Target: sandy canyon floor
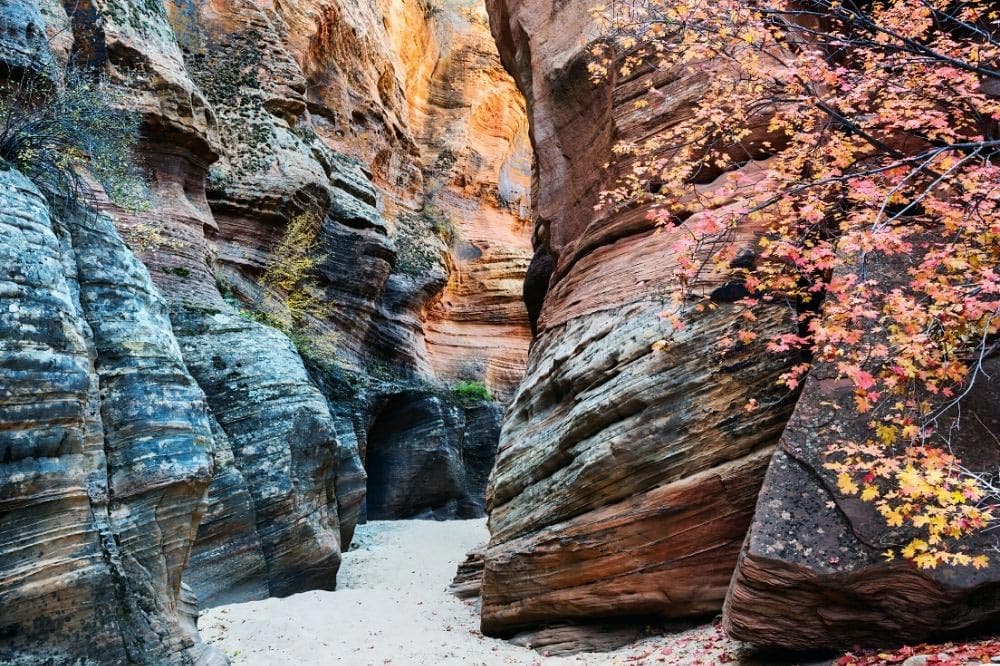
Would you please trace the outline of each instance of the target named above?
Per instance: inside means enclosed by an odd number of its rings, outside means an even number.
[[[198,623],[204,638],[225,653],[234,665],[280,666],[285,665],[415,666],[598,665],[643,666],[657,664],[675,666],[830,666],[831,662],[852,666],[945,664],[949,666],[1000,662],[1000,636],[978,642],[903,648],[889,655],[873,651],[866,656],[833,659],[829,656],[755,653],[749,645],[729,640],[716,624],[705,624],[650,637],[612,652],[554,657],[480,634],[476,604],[457,599],[446,591],[465,552],[488,541],[485,520],[462,521],[380,521],[358,526],[352,547],[344,556],[336,592],[314,591],[288,597],[213,608],[203,613]]]
[[[715,665],[737,661],[744,647],[729,640],[713,625],[700,626],[668,636],[654,637],[610,653],[552,657],[480,634],[475,606],[446,592],[457,566],[469,549],[488,541],[485,520],[447,521],[396,521],[374,522],[359,526],[352,549],[345,553],[335,592],[314,591],[283,598],[219,607],[205,611],[198,623],[204,637],[237,664],[262,665],[314,665],[327,664],[415,666],[573,665],[654,664]]]

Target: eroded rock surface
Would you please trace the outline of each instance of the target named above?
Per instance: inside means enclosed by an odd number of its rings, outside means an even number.
[[[202,391],[188,373],[171,330],[166,305],[145,270],[122,243],[108,218],[77,209],[54,219],[44,198],[26,178],[9,168],[0,174],[0,221],[4,270],[0,286],[0,369],[0,452],[0,601],[4,609],[0,630],[0,661],[7,663],[67,663],[84,657],[103,662],[208,662],[220,658],[201,644],[194,627],[178,608],[186,596],[180,580],[205,506],[204,497],[213,470],[210,425]]]
[[[481,516],[499,429],[498,403],[466,404],[450,393],[458,380],[480,381],[499,399],[508,399],[523,368],[530,333],[519,287],[530,253],[526,218],[529,156],[523,100],[499,62],[481,6],[453,1],[435,11],[419,0],[258,3],[249,0],[138,2],[92,0],[78,5],[13,1],[0,4],[5,30],[0,55],[14,70],[35,60],[48,32],[53,61],[65,63],[70,54],[128,89],[128,106],[142,117],[141,161],[151,180],[150,208],[132,213],[102,202],[139,262],[119,241],[110,222],[55,228],[30,184],[11,176],[13,202],[0,246],[13,269],[0,298],[12,302],[2,334],[0,525],[0,602],[19,611],[0,620],[0,661],[45,644],[54,660],[185,662],[215,658],[197,642],[195,607],[335,586],[340,556],[364,514],[369,430],[400,420],[386,412],[386,401],[405,394],[422,406],[406,429],[373,440],[403,462],[383,469],[385,486],[411,489],[390,515]],[[267,276],[288,257],[309,259],[309,273],[278,283]],[[293,255],[281,254],[301,216],[311,216],[315,234]],[[420,438],[437,432],[436,449]]]
[[[429,518],[470,518],[483,516],[487,481],[494,462],[502,410],[488,402],[475,406],[463,406],[445,397],[418,392],[404,392],[382,400],[367,438],[366,467],[368,473],[367,514],[368,519]]]
[[[547,622],[594,622],[622,616],[686,617],[719,611],[770,455],[791,404],[773,385],[788,360],[753,345],[720,352],[718,341],[736,327],[737,309],[723,302],[715,312],[694,318],[657,353],[651,345],[668,334],[658,314],[668,306],[675,260],[672,248],[681,230],[655,230],[642,208],[594,211],[598,193],[630,168],[611,157],[614,142],[640,139],[680,118],[701,87],[698,75],[668,80],[646,71],[594,87],[587,76],[588,38],[597,38],[585,3],[541,0],[497,0],[487,3],[501,55],[527,99],[536,158],[535,255],[524,292],[539,334],[530,352],[528,370],[505,421],[492,486],[491,541],[486,551],[482,594],[484,631],[496,636]],[[775,309],[756,323],[763,337],[794,330],[794,314]],[[654,84],[666,95],[662,103],[639,108],[632,102]],[[697,287],[710,291],[727,283],[725,275],[712,273]],[[752,396],[768,407],[750,414],[743,407]],[[752,248],[752,230],[746,229],[736,241]],[[704,186],[708,192],[722,184],[724,177]]]
[[[499,62],[481,6],[451,1],[434,12],[421,0],[301,0],[274,5],[246,0],[58,3],[0,2],[0,57],[11,72],[70,59],[102,70],[128,90],[128,104],[143,120],[138,152],[151,183],[150,209],[132,213],[101,201],[111,217],[52,216],[37,190],[15,171],[3,172],[0,292],[0,660],[189,663],[217,659],[197,640],[196,607],[335,586],[340,557],[365,509],[366,470],[377,457],[382,481],[374,495],[405,490],[394,502],[380,502],[380,516],[482,516],[488,475],[494,459],[501,407],[492,401],[468,404],[450,393],[458,380],[482,381],[498,399],[508,399],[522,370],[530,334],[519,288],[530,254],[526,216],[529,160],[524,103]],[[309,259],[309,273],[284,284],[265,279],[287,257]],[[304,216],[313,216],[314,236],[283,255],[292,228]]]

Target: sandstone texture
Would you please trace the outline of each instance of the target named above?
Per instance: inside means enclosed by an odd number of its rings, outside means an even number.
[[[202,644],[184,607],[189,595],[180,581],[205,507],[204,496],[213,472],[211,428],[203,393],[187,371],[171,328],[166,305],[143,268],[120,240],[110,219],[82,210],[63,211],[57,218],[29,180],[8,167],[0,176],[0,219],[3,265],[0,317],[0,419],[0,564],[0,661],[7,663],[64,663],[77,661],[210,663],[220,658]]]
[[[553,622],[589,623],[624,617],[681,618],[719,611],[770,456],[792,403],[773,384],[788,360],[755,345],[720,352],[715,343],[736,325],[737,310],[720,297],[717,311],[694,318],[658,352],[651,345],[669,334],[658,314],[667,308],[675,259],[671,247],[683,229],[656,231],[642,208],[594,211],[598,193],[630,167],[612,160],[612,146],[619,141],[639,140],[681,118],[700,91],[700,75],[673,79],[646,71],[594,87],[587,74],[588,40],[597,38],[585,3],[541,0],[493,0],[487,3],[502,58],[526,97],[536,161],[534,255],[523,292],[538,335],[529,354],[528,369],[504,423],[498,460],[492,477],[490,529],[482,591],[484,633],[507,636],[520,629]],[[763,337],[794,330],[794,314],[775,309],[756,323]],[[654,84],[666,95],[661,103],[638,108],[632,103]],[[727,285],[726,275],[709,274],[697,288],[710,292]],[[749,414],[743,407],[752,396],[768,408]],[[736,240],[752,252],[752,229]],[[702,186],[711,191],[728,177],[724,175]]]
[[[470,518],[484,516],[483,500],[490,471],[493,465],[502,411],[489,402],[464,408],[438,396],[416,392],[395,394],[384,403],[368,433],[366,456],[368,487],[366,503],[367,517],[371,519],[408,518]]]
[[[531,331],[519,288],[531,254],[528,214],[530,151],[524,102],[500,63],[481,5],[455,1],[432,7],[419,0],[255,2],[251,0],[59,3],[12,0],[0,4],[0,57],[11,72],[69,59],[105,71],[143,122],[138,155],[150,183],[149,206],[135,212],[101,201],[102,216],[82,209],[56,215],[28,181],[15,171],[3,171],[0,307],[0,662],[208,663],[219,657],[200,643],[195,626],[198,607],[334,587],[342,553],[364,517],[481,517],[503,409],[523,371]],[[470,400],[452,391],[458,381],[482,383],[496,400]],[[290,276],[281,270],[297,261],[308,267]]]
[[[658,319],[658,312],[670,309],[669,284],[676,260],[671,247],[684,227],[654,230],[642,207],[596,208],[597,196],[632,166],[611,153],[615,141],[638,142],[686,116],[711,70],[690,75],[644,69],[594,85],[587,76],[588,45],[599,39],[585,3],[538,0],[488,0],[491,24],[504,62],[526,97],[535,157],[533,257],[526,274],[524,296],[535,338],[525,376],[504,422],[491,488],[490,541],[483,556],[482,623],[484,633],[584,650],[592,633],[575,625],[612,626],[615,618],[676,618],[724,612],[726,630],[737,640],[796,649],[916,642],[958,630],[995,625],[1000,608],[994,535],[984,532],[958,544],[964,552],[989,554],[989,568],[943,567],[924,572],[903,561],[885,562],[883,550],[905,545],[913,535],[888,528],[870,505],[837,495],[834,474],[823,467],[826,446],[841,439],[865,440],[869,421],[852,410],[851,386],[835,380],[836,370],[818,363],[799,397],[780,393],[773,380],[790,359],[767,353],[755,345],[718,352],[717,341],[731,329],[742,286],[712,271],[691,288],[711,296],[719,308],[690,319],[679,333]],[[954,451],[971,470],[997,470],[994,357],[952,425]],[[756,323],[762,338],[795,330],[794,313],[775,309]],[[873,270],[887,292],[904,279],[906,267],[886,262]],[[753,262],[754,229],[746,228],[734,240],[739,258]],[[733,175],[707,172],[696,183],[702,194],[713,193]],[[753,160],[738,170],[751,179],[761,170]],[[742,405],[753,396],[764,408],[749,414]],[[466,564],[459,589],[468,588],[473,569]]]

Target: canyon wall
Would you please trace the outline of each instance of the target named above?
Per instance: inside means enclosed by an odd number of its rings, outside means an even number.
[[[537,337],[530,351],[527,373],[503,425],[499,455],[492,479],[490,529],[482,591],[483,631],[497,636],[549,622],[599,622],[621,618],[683,618],[713,613],[720,609],[768,462],[793,401],[773,384],[790,359],[766,352],[758,342],[722,352],[715,342],[737,326],[738,309],[729,303],[726,274],[706,274],[700,287],[716,293],[717,310],[690,319],[662,350],[653,346],[668,333],[658,313],[668,308],[675,258],[670,249],[683,229],[656,229],[643,207],[595,211],[599,193],[631,167],[613,159],[612,148],[617,141],[639,141],[685,116],[706,75],[682,76],[646,70],[594,86],[588,76],[589,41],[597,38],[586,3],[539,0],[493,0],[487,4],[501,55],[527,99],[535,157],[535,253],[524,287],[529,310],[537,310]],[[763,338],[795,330],[794,313],[776,308],[755,323]],[[746,229],[737,240],[741,253],[753,258],[753,230]],[[660,103],[636,106],[653,84],[665,95]],[[703,184],[706,195],[720,187],[731,174]],[[751,414],[743,408],[752,396],[767,407]],[[753,177],[752,164],[741,171]]]
[[[836,370],[818,363],[798,396],[774,386],[777,375],[795,359],[766,352],[757,342],[720,351],[720,339],[733,336],[743,285],[713,269],[689,287],[711,295],[717,309],[687,317],[677,332],[659,314],[672,308],[669,295],[677,259],[671,248],[698,216],[678,201],[679,226],[656,229],[643,206],[597,207],[599,193],[630,172],[631,163],[611,150],[615,142],[638,143],[688,116],[711,73],[711,62],[694,74],[637,67],[626,77],[615,71],[597,85],[589,80],[587,62],[600,38],[586,2],[541,0],[487,0],[491,23],[503,60],[526,97],[535,156],[533,260],[526,274],[525,301],[538,336],[530,350],[527,373],[504,422],[491,491],[490,542],[483,555],[482,626],[485,634],[518,637],[542,648],[551,639],[587,646],[598,632],[625,622],[715,615],[725,606],[724,623],[731,636],[758,644],[803,649],[916,641],[996,621],[1000,608],[995,535],[981,532],[955,545],[963,553],[988,555],[989,568],[943,566],[925,571],[906,561],[886,562],[882,551],[908,543],[913,530],[889,529],[871,505],[838,493],[835,475],[823,467],[823,451],[842,436],[865,440],[869,419],[853,410],[851,382],[836,381]],[[995,380],[983,376],[963,404],[961,424],[951,423],[954,450],[973,470],[997,470]],[[762,162],[749,161],[730,173],[702,173],[695,185],[707,201],[733,178],[759,178]],[[756,331],[763,339],[796,330],[795,313],[774,309],[755,321]],[[905,277],[905,268],[871,258],[869,268],[887,293]],[[755,229],[743,228],[734,239],[737,261],[754,262]],[[456,589],[474,589],[477,556],[464,565]],[[750,150],[765,137],[754,134],[745,139]],[[761,408],[749,413],[743,407],[753,397]],[[537,631],[560,623],[578,626]]]
[[[120,241],[109,218],[78,210],[54,216],[39,191],[20,173],[7,166],[0,175],[0,252],[6,269],[2,284],[0,416],[5,426],[0,433],[0,602],[4,610],[0,625],[0,660],[4,663],[74,663],[78,660],[207,663],[217,659],[199,640],[182,575],[205,507],[204,494],[213,476],[212,438],[205,395],[188,372],[171,329],[166,304],[149,279],[149,274]]]
[[[527,224],[530,156],[523,99],[500,64],[482,7],[469,1],[430,5],[421,0],[269,2],[252,0],[58,3],[4,0],[0,55],[12,70],[52,60],[63,68],[69,60],[105,72],[143,122],[138,155],[151,184],[147,206],[125,211],[98,194],[102,216],[83,210],[57,213],[19,172],[4,171],[5,220],[0,246],[10,269],[0,282],[0,605],[18,610],[0,620],[0,661],[208,662],[219,658],[196,638],[196,607],[335,586],[341,554],[366,511],[375,518],[481,516],[503,408],[522,372],[531,331],[519,289],[532,252]]]

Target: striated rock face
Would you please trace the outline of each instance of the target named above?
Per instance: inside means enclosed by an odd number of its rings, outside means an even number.
[[[517,291],[527,258],[527,232],[523,223],[529,156],[523,102],[499,64],[482,9],[460,3],[434,15],[418,2],[356,7],[332,3],[285,3],[274,8],[243,0],[214,3],[169,2],[160,8],[96,0],[84,15],[54,17],[73,28],[75,47],[128,86],[146,127],[140,153],[152,178],[153,208],[150,213],[115,212],[118,225],[167,298],[186,364],[207,396],[217,469],[186,578],[206,604],[334,586],[340,555],[364,510],[366,448],[370,430],[393,420],[380,403],[411,397],[439,408],[409,414],[423,420],[388,437],[401,460],[416,457],[427,431],[438,433],[433,456],[443,455],[453,464],[428,467],[413,460],[382,465],[382,431],[376,432],[379,485],[412,489],[374,513],[383,517],[481,515],[498,429],[496,407],[465,409],[448,397],[447,385],[461,378],[484,381],[502,399],[522,371],[528,323]],[[301,216],[315,216],[315,235],[297,253],[314,267],[291,283],[267,282]],[[480,334],[489,336],[490,351],[483,355]]]
[[[12,70],[40,63],[47,30],[54,60],[95,66],[128,91],[128,105],[143,119],[139,156],[150,180],[150,209],[132,213],[102,202],[111,217],[53,219],[36,190],[16,172],[3,172],[0,250],[9,272],[0,275],[0,613],[0,661],[18,660],[185,663],[215,659],[196,639],[196,607],[335,586],[340,556],[367,507],[373,516],[482,516],[502,410],[499,402],[466,403],[450,391],[457,380],[482,381],[499,401],[508,399],[523,369],[530,332],[519,288],[531,253],[526,218],[529,158],[524,101],[499,63],[482,6],[454,1],[433,9],[420,0],[255,2],[251,0],[134,2],[90,0],[79,5],[12,0],[0,4],[0,57]],[[287,265],[308,266],[289,278]]]
[[[142,661],[209,662],[218,658],[201,643],[181,607],[189,594],[182,589],[181,577],[205,506],[203,498],[213,471],[210,427],[203,394],[185,368],[163,301],[145,270],[120,241],[109,218],[78,210],[55,219],[35,187],[15,170],[0,173],[0,250],[5,268],[0,283],[0,423],[0,572],[0,602],[5,610],[0,625],[0,660],[5,663],[68,662],[84,657],[106,662]]]
[[[336,487],[338,443],[335,426],[323,396],[309,380],[291,342],[276,331],[230,314],[221,313],[189,323],[178,315],[174,321],[183,334],[180,341],[193,375],[204,388],[217,422],[225,436],[219,448],[227,446],[235,468],[239,470],[254,508],[254,526],[266,567],[267,592],[280,596],[307,589],[333,589],[340,558],[340,533]],[[242,487],[237,485],[235,494],[227,494],[219,487],[229,479],[217,476],[212,487],[223,502],[240,501]],[[245,556],[257,553],[254,536],[237,532],[233,535],[247,542]],[[202,554],[205,564],[231,567],[227,557],[218,558]],[[206,538],[199,540],[198,551],[216,548],[216,543]],[[202,535],[215,527],[213,521],[205,521]],[[228,514],[226,520],[241,519],[240,514]]]
[[[445,227],[450,245],[449,280],[444,290],[429,306],[425,327],[429,358],[436,372],[445,376],[484,381],[494,394],[508,402],[523,374],[526,352],[530,336],[526,311],[519,294],[531,254],[529,214],[531,156],[523,98],[498,60],[482,2],[449,2],[434,28],[439,55],[424,95],[411,93],[418,125],[417,138],[424,164],[431,165],[425,176],[425,190],[430,194],[423,211],[436,225]]]
[[[988,569],[947,566],[927,572],[906,563],[886,563],[881,552],[907,542],[901,531],[888,530],[881,516],[855,498],[837,497],[835,480],[822,466],[821,453],[830,430],[832,404],[850,405],[852,389],[813,373],[769,468],[753,520],[725,604],[724,625],[731,637],[756,643],[799,649],[853,645],[887,645],[921,641],[971,627],[994,628],[1000,613],[1000,582],[994,537],[986,532],[963,540],[962,548],[991,557]],[[996,387],[987,380],[962,406],[963,427],[954,440],[955,451],[967,464],[994,470],[999,462],[994,447],[982,447],[997,426]],[[985,367],[991,375],[1000,365],[994,360]]]
[[[586,3],[542,0],[495,0],[488,3],[493,29],[504,61],[527,99],[536,161],[535,252],[524,293],[539,333],[529,355],[528,369],[504,423],[498,460],[492,479],[491,541],[486,551],[482,594],[484,631],[495,636],[553,621],[595,622],[616,617],[687,617],[719,611],[773,446],[791,405],[773,386],[787,361],[754,345],[720,353],[716,342],[736,325],[737,309],[721,301],[716,311],[694,319],[659,353],[650,346],[667,334],[658,314],[666,307],[675,260],[671,248],[681,230],[655,232],[643,209],[595,212],[596,195],[630,167],[624,163],[605,170],[617,140],[638,140],[681,117],[700,89],[698,76],[662,82],[648,72],[594,87],[587,77],[587,36],[594,36]],[[776,309],[756,323],[763,338],[794,329],[794,316]],[[632,102],[653,84],[667,95],[663,103],[639,109]],[[725,275],[711,274],[701,286],[709,291],[725,284]],[[743,408],[751,396],[768,408],[749,414]],[[752,248],[751,229],[736,241]],[[708,193],[724,180],[704,185]]]
[[[501,414],[499,407],[489,403],[464,408],[438,396],[415,392],[395,395],[386,401],[376,413],[375,422],[368,431],[366,457],[368,484],[366,503],[368,519],[381,519],[419,517],[450,518],[469,518],[483,516],[487,480],[494,461]]]

